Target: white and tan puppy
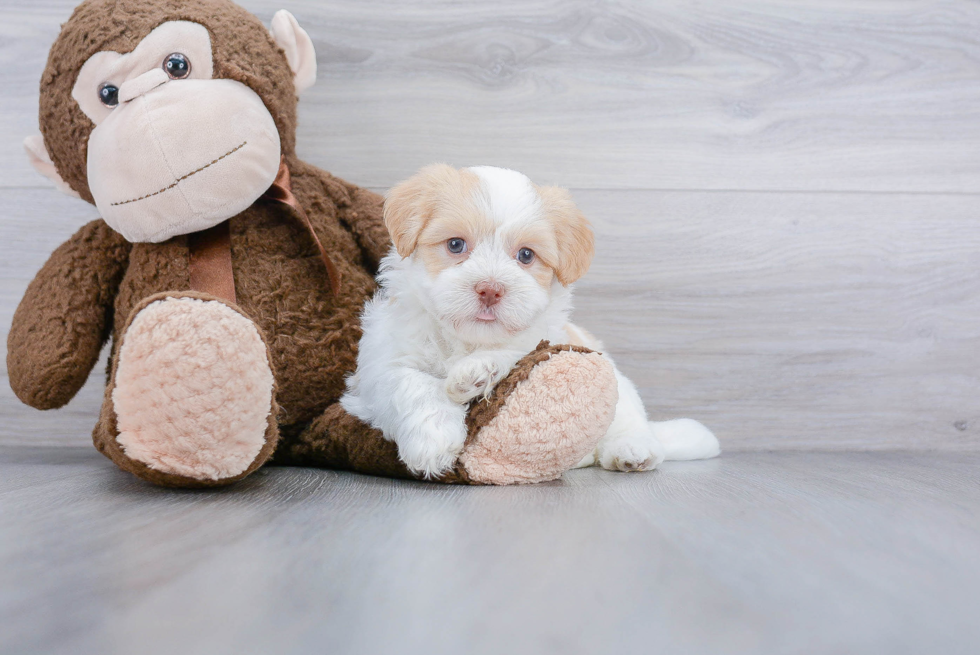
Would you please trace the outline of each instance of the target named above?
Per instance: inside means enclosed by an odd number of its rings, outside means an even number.
[[[433,164],[389,191],[383,216],[395,246],[382,263],[378,293],[365,307],[357,370],[349,379],[342,404],[351,413],[380,430],[398,445],[399,455],[412,471],[433,477],[452,466],[464,444],[467,403],[486,394],[541,340],[581,345],[601,351],[602,344],[585,331],[570,324],[571,284],[588,270],[593,254],[593,235],[589,224],[563,188],[535,186],[526,176],[511,170],[489,167],[458,169]],[[634,385],[617,370],[619,398],[613,425],[581,467],[597,463],[607,469],[630,471],[654,469],[664,459],[700,459],[718,455],[719,443],[707,428],[690,419],[651,423]]]

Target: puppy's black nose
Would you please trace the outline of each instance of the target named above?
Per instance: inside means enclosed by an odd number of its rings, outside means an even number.
[[[492,281],[480,281],[474,288],[476,293],[479,295],[481,303],[486,307],[491,307],[497,304],[505,294],[505,290],[503,286],[496,282]]]

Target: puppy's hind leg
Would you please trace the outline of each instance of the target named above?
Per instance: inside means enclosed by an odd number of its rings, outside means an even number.
[[[619,397],[614,420],[606,434],[598,443],[594,456],[594,462],[606,469],[626,472],[652,470],[665,458],[666,450],[654,434],[639,395],[633,383],[616,369]],[[589,466],[587,456],[578,466]]]

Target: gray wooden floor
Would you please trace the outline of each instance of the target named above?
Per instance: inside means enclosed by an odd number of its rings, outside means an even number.
[[[235,488],[217,492],[177,492],[151,487],[114,468],[91,449],[0,447],[0,652],[6,653],[526,653],[647,652],[672,653],[975,653],[980,640],[980,480],[980,454],[920,453],[737,453],[707,462],[669,463],[649,474],[620,474],[591,469],[571,472],[560,482],[520,488],[460,488],[378,479],[322,470],[265,469]]]

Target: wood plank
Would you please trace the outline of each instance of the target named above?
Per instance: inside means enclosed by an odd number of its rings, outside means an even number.
[[[681,653],[970,652],[980,637],[972,606],[980,576],[980,488],[975,481],[979,455],[739,453],[708,462],[668,463],[658,473],[622,474],[589,469],[571,472],[554,484],[505,488],[447,487],[304,469],[266,469],[228,490],[192,492],[154,488],[132,478],[89,449],[87,457],[66,457],[53,449],[0,448],[0,649],[4,652],[293,653],[329,650],[333,653],[398,652],[454,653],[646,651]],[[18,488],[8,489],[9,471],[17,470]]]
[[[502,165],[526,172],[536,179],[581,188],[932,191],[979,192],[980,181],[980,5],[969,0],[880,2],[777,2],[769,0],[730,2],[593,3],[586,0],[510,0],[483,5],[448,0],[408,3],[397,0],[349,0],[325,3],[314,0],[246,0],[243,4],[268,22],[275,10],[286,5],[306,26],[317,45],[320,80],[302,102],[298,150],[308,160],[360,184],[387,187],[430,161]],[[0,65],[4,69],[5,92],[0,99],[0,186],[41,185],[24,161],[19,140],[36,130],[36,90],[48,47],[76,0],[7,0],[0,11]]]
[[[882,448],[975,449],[980,445],[980,293],[980,221],[975,197],[886,194],[673,193],[593,191],[574,194],[597,228],[597,256],[593,268],[580,284],[574,318],[603,339],[623,369],[637,384],[654,418],[685,415],[700,419],[716,430],[725,448],[878,449]]]
[[[881,194],[576,191],[574,195],[597,229],[597,256],[592,270],[578,285],[575,320],[602,338],[624,371],[638,384],[652,417],[693,416],[716,430],[725,449],[924,449],[972,450],[980,447],[980,303],[978,205],[974,197]],[[30,278],[55,246],[95,212],[85,204],[42,190],[0,190],[0,202],[11,209],[0,227],[0,239],[9,254],[0,263],[0,337],[5,338],[13,310]],[[64,410],[40,414],[15,400],[4,377],[0,382],[0,443],[86,444],[101,401],[102,364],[81,394]]]
[[[756,652],[854,653],[859,652],[970,652],[980,634],[972,608],[980,562],[972,546],[980,536],[977,506],[980,496],[976,476],[977,454],[854,453],[840,454],[739,453],[714,462],[669,464],[656,480],[602,473],[603,482],[627,501],[638,517],[657,527],[682,552],[703,565],[717,579],[763,613],[776,617],[778,628],[758,640]],[[719,467],[709,472],[704,464]]]

